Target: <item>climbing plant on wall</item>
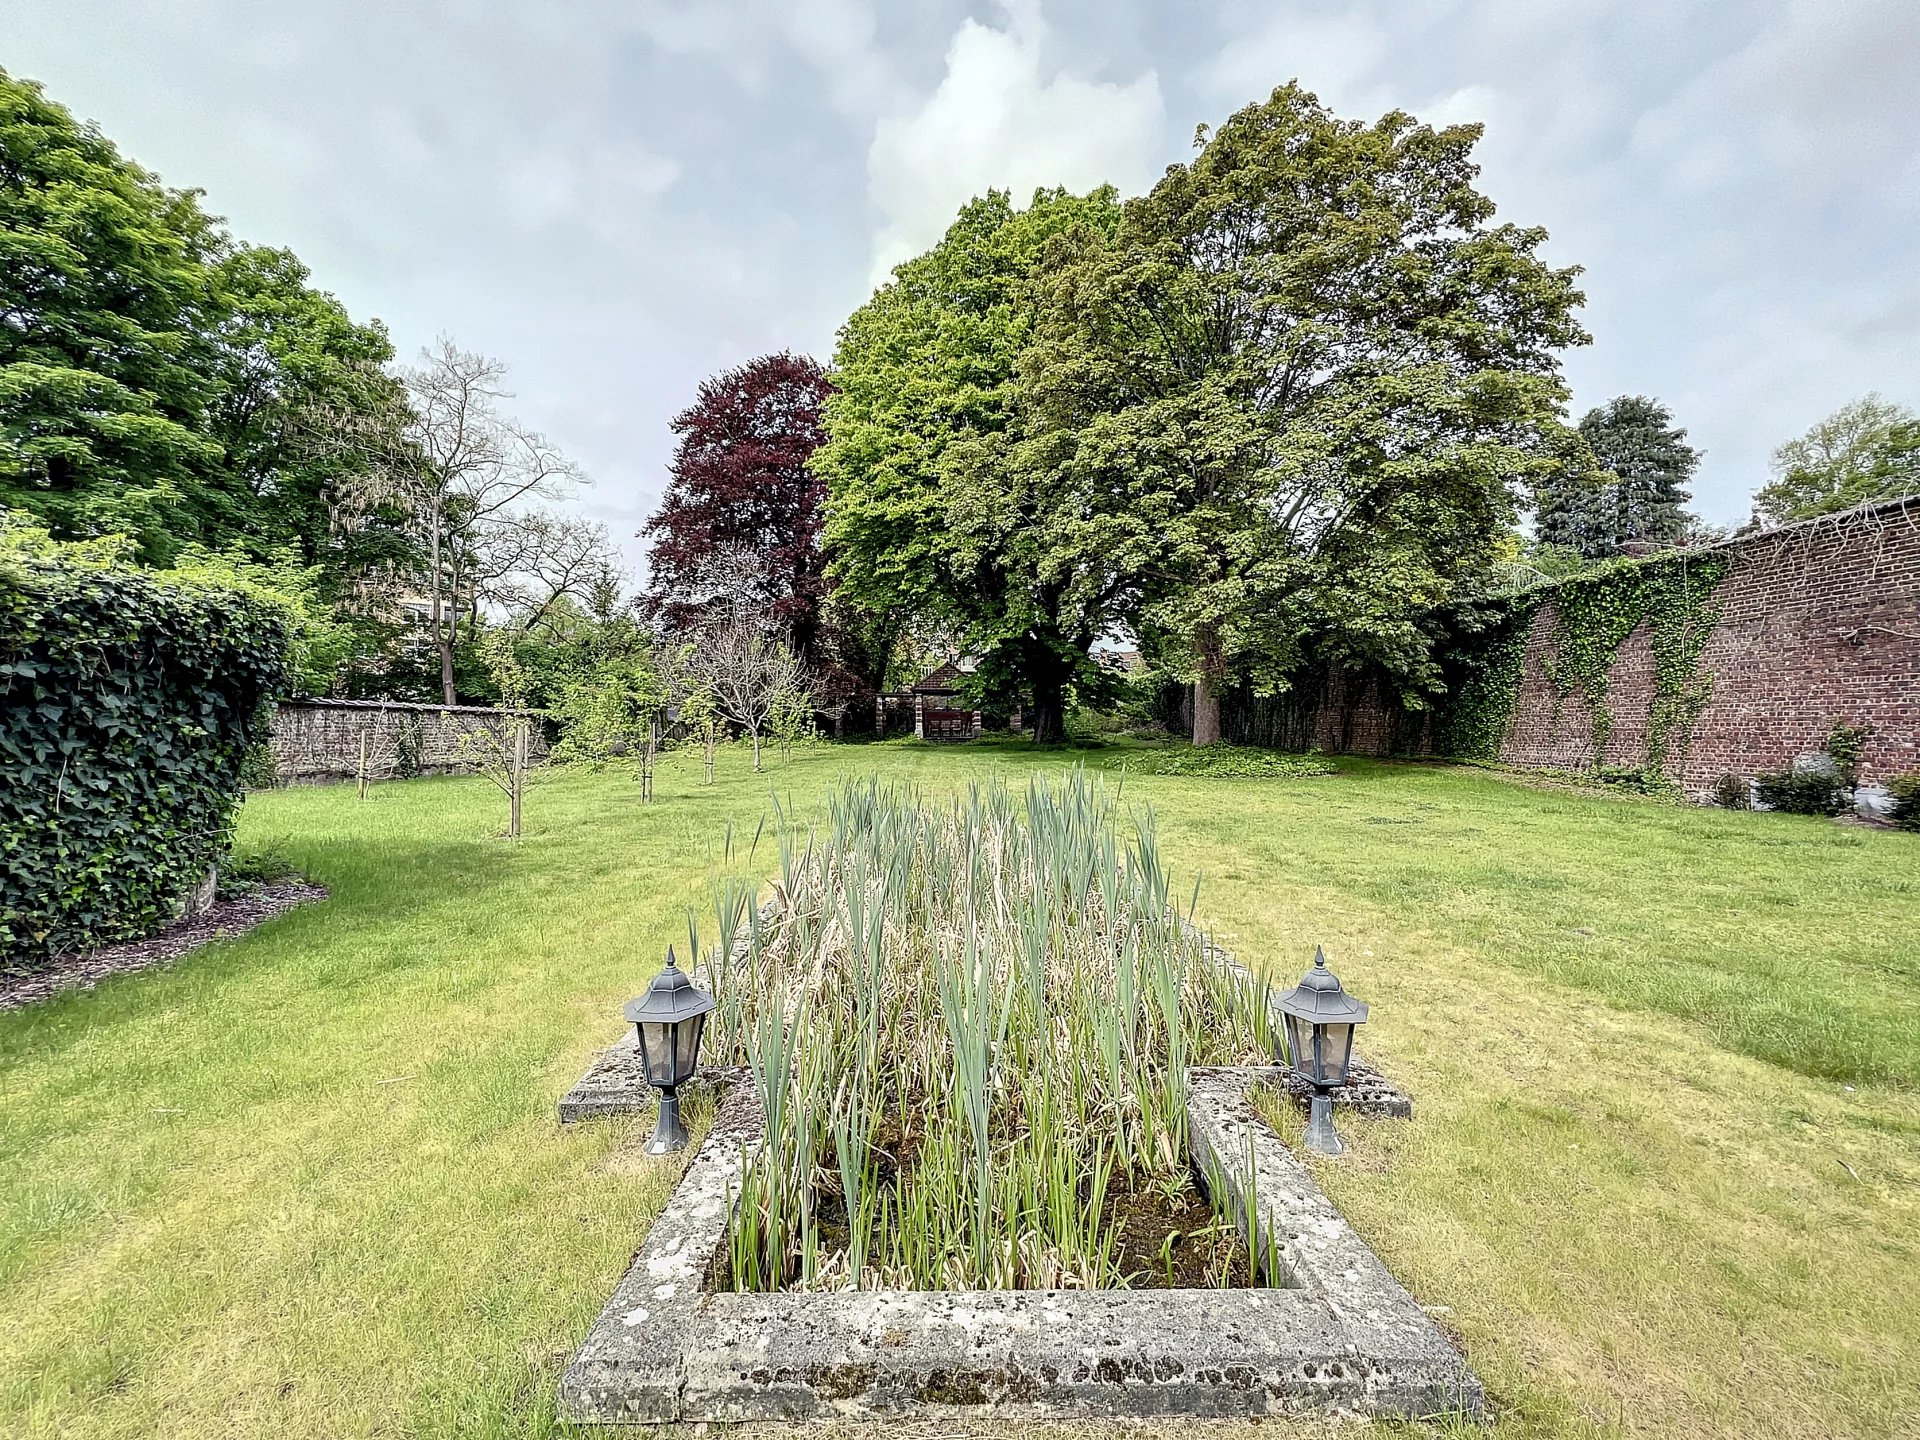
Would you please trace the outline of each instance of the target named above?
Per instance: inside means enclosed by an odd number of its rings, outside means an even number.
[[[1701,657],[1722,612],[1717,589],[1732,565],[1729,556],[1713,555],[1691,560],[1678,559],[1641,567],[1642,613],[1649,626],[1654,669],[1654,692],[1650,712],[1646,751],[1646,769],[1654,774],[1663,770],[1676,742],[1682,755],[1691,741],[1693,727],[1711,697],[1715,677],[1701,668]]]
[[[1564,584],[1553,595],[1555,617],[1553,653],[1546,668],[1557,702],[1576,695],[1587,705],[1591,718],[1594,764],[1605,764],[1613,719],[1607,700],[1612,663],[1621,645],[1643,618],[1638,568],[1626,562]]]
[[[1435,747],[1441,754],[1460,759],[1496,761],[1518,704],[1528,637],[1540,602],[1539,591],[1509,597],[1491,607],[1479,606],[1460,613],[1454,641],[1440,651],[1448,692],[1435,723]]]
[[[1721,613],[1716,593],[1732,562],[1725,554],[1682,554],[1643,561],[1620,561],[1572,579],[1477,605],[1457,619],[1444,664],[1448,688],[1435,731],[1439,753],[1462,759],[1496,760],[1518,703],[1528,639],[1542,609],[1551,603],[1552,634],[1545,669],[1557,703],[1578,697],[1590,714],[1593,765],[1606,765],[1614,720],[1608,696],[1613,666],[1622,644],[1645,623],[1655,670],[1643,771],[1658,777],[1674,752],[1684,753],[1694,725],[1712,694],[1713,676],[1701,668],[1701,657]]]

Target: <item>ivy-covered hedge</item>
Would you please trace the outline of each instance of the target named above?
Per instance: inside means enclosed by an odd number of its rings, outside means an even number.
[[[229,845],[241,766],[266,702],[288,684],[289,616],[270,601],[137,570],[42,555],[0,555],[0,954],[9,965],[34,964],[99,943],[143,935],[169,920]]]

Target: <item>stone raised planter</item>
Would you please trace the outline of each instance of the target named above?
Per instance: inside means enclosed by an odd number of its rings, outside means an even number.
[[[727,1292],[713,1289],[746,1159],[762,1140],[763,1120],[751,1071],[710,1068],[699,1082],[717,1091],[711,1130],[560,1383],[561,1416],[577,1423],[785,1421],[844,1416],[1052,1419],[1170,1415],[1224,1417],[1315,1415],[1362,1417],[1480,1416],[1483,1388],[1461,1355],[1354,1231],[1247,1098],[1254,1087],[1278,1088],[1304,1105],[1309,1087],[1275,1065],[1191,1069],[1188,1105],[1189,1146],[1195,1173],[1225,1187],[1224,1212],[1245,1215],[1244,1186],[1253,1185],[1260,1233],[1248,1238],[1254,1255],[1277,1252],[1281,1271],[1264,1288],[1010,1291]],[[600,1055],[559,1104],[562,1123],[653,1111],[631,1033]],[[1410,1097],[1356,1056],[1349,1085],[1332,1093],[1336,1107],[1348,1113],[1411,1118]],[[1247,974],[1231,954],[1201,937],[1211,963]]]
[[[1260,1211],[1256,1253],[1271,1239],[1285,1268],[1275,1288],[1186,1290],[755,1293],[715,1292],[706,1283],[725,1240],[744,1157],[760,1139],[761,1116],[750,1080],[723,1076],[714,1125],[636,1259],[561,1379],[562,1416],[589,1423],[785,1420],[864,1415],[1035,1418],[1178,1415],[1478,1416],[1483,1390],[1464,1360],[1352,1229],[1247,1100],[1248,1087],[1273,1079],[1265,1066],[1192,1071],[1188,1113],[1195,1170],[1218,1177],[1236,1201],[1250,1176]]]

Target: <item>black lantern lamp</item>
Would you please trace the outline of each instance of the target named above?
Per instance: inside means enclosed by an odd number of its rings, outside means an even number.
[[[1366,1020],[1369,1006],[1346,993],[1337,977],[1327,968],[1323,952],[1317,946],[1313,965],[1297,986],[1280,999],[1293,1069],[1314,1087],[1305,1139],[1308,1150],[1337,1156],[1344,1148],[1333,1126],[1330,1090],[1346,1084],[1351,1066],[1354,1028]]]
[[[661,1092],[656,1130],[647,1153],[658,1155],[683,1148],[689,1139],[679,1117],[678,1087],[692,1078],[698,1068],[698,1053],[706,1016],[716,1006],[713,997],[694,987],[686,974],[678,968],[674,952],[669,948],[666,966],[650,985],[646,994],[625,1004],[624,1017],[635,1024],[639,1056],[647,1081]]]

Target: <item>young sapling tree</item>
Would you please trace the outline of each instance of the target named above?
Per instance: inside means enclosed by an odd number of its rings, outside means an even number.
[[[557,761],[594,765],[623,764],[630,768],[644,804],[652,801],[654,776],[662,729],[669,701],[669,687],[649,658],[640,654],[605,661],[564,687],[557,710],[562,732],[552,757]]]
[[[803,742],[810,745],[818,738],[814,717],[814,697],[807,689],[793,688],[781,692],[774,698],[768,727],[769,735],[780,749],[783,763],[791,764],[795,746]]]
[[[521,836],[524,792],[545,772],[540,755],[536,755],[535,732],[539,717],[527,704],[531,684],[509,631],[492,631],[481,642],[482,657],[500,693],[500,707],[490,715],[461,717],[454,749],[459,760],[493,782],[507,798],[509,805],[508,839],[517,840]],[[456,722],[451,710],[442,712],[450,724]]]
[[[754,771],[762,770],[762,747],[786,696],[808,690],[804,667],[774,623],[761,610],[735,605],[700,627],[685,653],[691,691],[706,696],[720,720],[738,727],[751,741]]]

